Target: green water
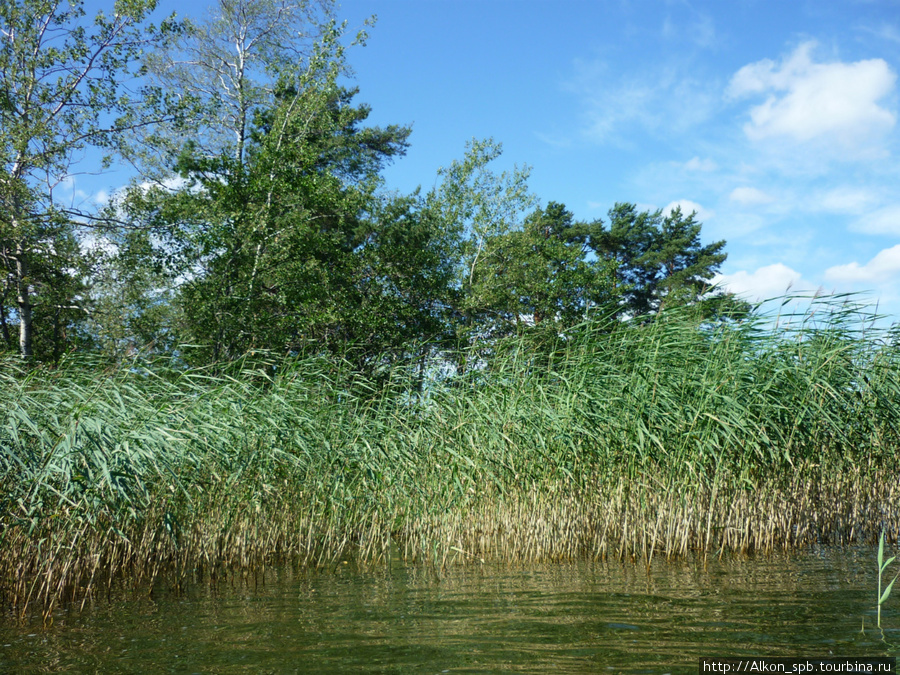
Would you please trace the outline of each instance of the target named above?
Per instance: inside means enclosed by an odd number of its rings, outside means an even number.
[[[795,554],[670,563],[655,560],[648,575],[645,565],[613,562],[511,567],[480,564],[443,570],[398,565],[360,570],[348,565],[326,573],[269,572],[256,583],[193,587],[180,594],[161,592],[149,597],[97,602],[83,611],[58,611],[52,627],[0,625],[0,672],[328,673],[333,672],[440,673],[530,672],[535,673],[642,673],[697,672],[700,656],[884,656],[892,651],[874,628],[875,552],[870,549],[824,549]],[[883,617],[886,639],[900,645],[900,595],[888,601]],[[867,630],[859,633],[864,616]]]

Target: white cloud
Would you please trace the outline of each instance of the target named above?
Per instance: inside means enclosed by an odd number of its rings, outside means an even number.
[[[119,247],[104,235],[93,232],[86,232],[79,238],[79,242],[83,250],[87,252],[101,252],[110,255],[114,255],[119,252]]]
[[[869,234],[892,235],[900,235],[900,205],[893,205],[878,210],[859,218],[856,222],[852,224],[851,229]]]
[[[900,244],[881,251],[865,265],[860,265],[856,262],[832,267],[825,271],[825,279],[836,282],[859,283],[882,283],[900,275]]]
[[[714,212],[705,208],[701,205],[689,200],[683,199],[670,202],[663,210],[663,216],[669,216],[677,207],[681,207],[681,213],[685,216],[689,216],[691,213],[696,212],[696,219],[701,222],[706,222],[714,217]]]
[[[66,175],[58,180],[55,185],[51,185],[51,193],[58,202],[63,203],[67,202],[71,205],[81,205],[87,200],[89,195],[83,190],[78,188],[75,176],[71,175]]]
[[[860,144],[869,145],[892,129],[896,121],[896,114],[878,103],[894,90],[896,75],[882,58],[853,62],[815,63],[810,55],[816,44],[806,41],[780,63],[767,59],[744,66],[732,77],[727,94],[733,98],[766,95],[765,102],[750,108],[750,120],[744,127],[745,134],[752,140],[783,138],[804,142],[819,138],[840,144],[843,150],[858,153]]]
[[[828,191],[818,196],[813,206],[814,209],[846,213],[858,213],[877,200],[877,196],[870,190],[856,188],[840,187]]]
[[[139,187],[146,190],[153,186],[160,187],[171,192],[175,192],[182,189],[187,186],[188,181],[179,175],[173,175],[152,183],[148,182],[144,182],[140,183]]]
[[[734,189],[729,196],[730,200],[738,204],[745,206],[761,205],[773,202],[774,198],[766,193],[756,188],[750,187],[740,187]]]
[[[710,172],[718,169],[718,164],[711,159],[707,158],[700,159],[702,158],[695,156],[683,165],[686,170],[691,171]]]
[[[636,121],[649,128],[658,127],[659,119],[655,111],[654,100],[657,96],[652,88],[636,83],[631,83],[618,88],[614,95],[597,98],[590,96],[586,135],[596,140],[613,140],[619,127],[627,125]]]
[[[165,191],[174,193],[184,188],[188,185],[188,181],[177,175],[172,175],[161,180],[145,181],[115,190],[112,195],[107,197],[107,200],[111,199],[117,202],[125,197],[129,189],[135,189],[146,192],[153,188],[157,188]],[[99,192],[97,198],[99,202]]]
[[[680,63],[670,63],[647,71],[622,73],[614,70],[605,62],[575,60],[575,75],[562,87],[580,97],[584,110],[583,135],[596,142],[607,142],[630,148],[641,135],[633,131],[638,128],[656,135],[672,136],[682,134],[708,120],[721,103],[721,96],[714,84],[696,77]],[[691,105],[684,105],[684,101],[690,101]]]
[[[860,29],[875,36],[881,39],[896,43],[900,43],[900,31],[896,26],[883,22],[877,26],[864,26]]]
[[[777,263],[759,268],[753,272],[742,270],[732,274],[718,275],[714,278],[713,282],[750,301],[760,301],[781,296],[789,292],[805,292],[815,290],[811,285],[803,280],[800,273],[781,263]]]

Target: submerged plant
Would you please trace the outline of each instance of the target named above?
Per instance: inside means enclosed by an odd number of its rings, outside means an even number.
[[[892,555],[888,560],[884,561],[884,530],[882,530],[880,537],[877,559],[879,568],[878,577],[878,592],[877,615],[877,627],[881,629],[881,609],[883,604],[889,597],[893,586],[898,577],[900,577],[900,571],[882,592],[882,584],[883,574],[887,568],[897,557]]]

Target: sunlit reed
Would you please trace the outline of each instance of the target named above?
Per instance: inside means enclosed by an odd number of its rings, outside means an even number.
[[[900,523],[896,454],[900,416],[900,358],[895,332],[873,330],[870,318],[844,298],[816,300],[803,315],[736,323],[704,323],[687,312],[668,312],[653,322],[588,323],[562,336],[538,334],[494,345],[466,360],[481,365],[451,377],[433,373],[420,383],[418,365],[387,367],[377,380],[362,380],[334,359],[281,359],[257,354],[224,368],[184,369],[175,358],[110,365],[72,357],[54,369],[24,370],[12,359],[0,367],[0,594],[15,612],[87,599],[125,581],[140,588],[199,579],[218,580],[278,563],[330,567],[348,558],[376,562],[393,555],[436,565],[486,560],[525,561],[612,557],[645,562],[696,552],[762,551],[821,543],[874,542],[883,528],[896,537]]]

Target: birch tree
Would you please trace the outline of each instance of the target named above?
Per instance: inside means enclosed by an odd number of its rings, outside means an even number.
[[[537,199],[529,190],[527,183],[530,172],[528,167],[519,167],[496,174],[488,165],[502,154],[502,145],[492,139],[474,140],[467,143],[464,157],[439,170],[440,183],[426,196],[431,208],[442,215],[449,236],[456,244],[457,286],[461,303],[458,309],[462,323],[457,329],[464,341],[486,330],[485,316],[493,313],[491,293],[492,285],[484,280],[492,277],[496,263],[495,256],[506,236],[522,230],[522,221],[526,212],[536,205]]]
[[[229,154],[240,164],[245,163],[248,138],[254,115],[273,106],[275,89],[291,69],[301,73],[309,63],[333,16],[333,0],[219,0],[210,9],[209,15],[201,20],[188,20],[183,31],[175,33],[147,60],[148,71],[168,91],[179,92],[195,112],[190,122],[169,138],[171,152],[178,153],[186,140],[195,152],[211,158]]]
[[[145,22],[157,3],[153,0],[117,0],[110,14],[100,13],[88,21],[82,2],[57,0],[4,0],[0,2],[0,156],[3,162],[0,177],[0,258],[7,284],[14,288],[19,353],[26,360],[33,355],[35,305],[56,295],[48,292],[49,278],[35,273],[71,247],[78,214],[60,200],[61,186],[71,179],[73,167],[91,145],[99,148],[107,159],[119,151],[126,151],[124,131],[150,125],[157,118],[135,103],[149,93],[128,88],[132,73],[138,68],[142,51],[175,25],[165,21],[157,30]],[[73,261],[58,260],[51,266],[55,273],[71,278]],[[52,299],[61,308],[79,308],[78,298]],[[161,97],[151,93],[148,100],[159,102]]]

